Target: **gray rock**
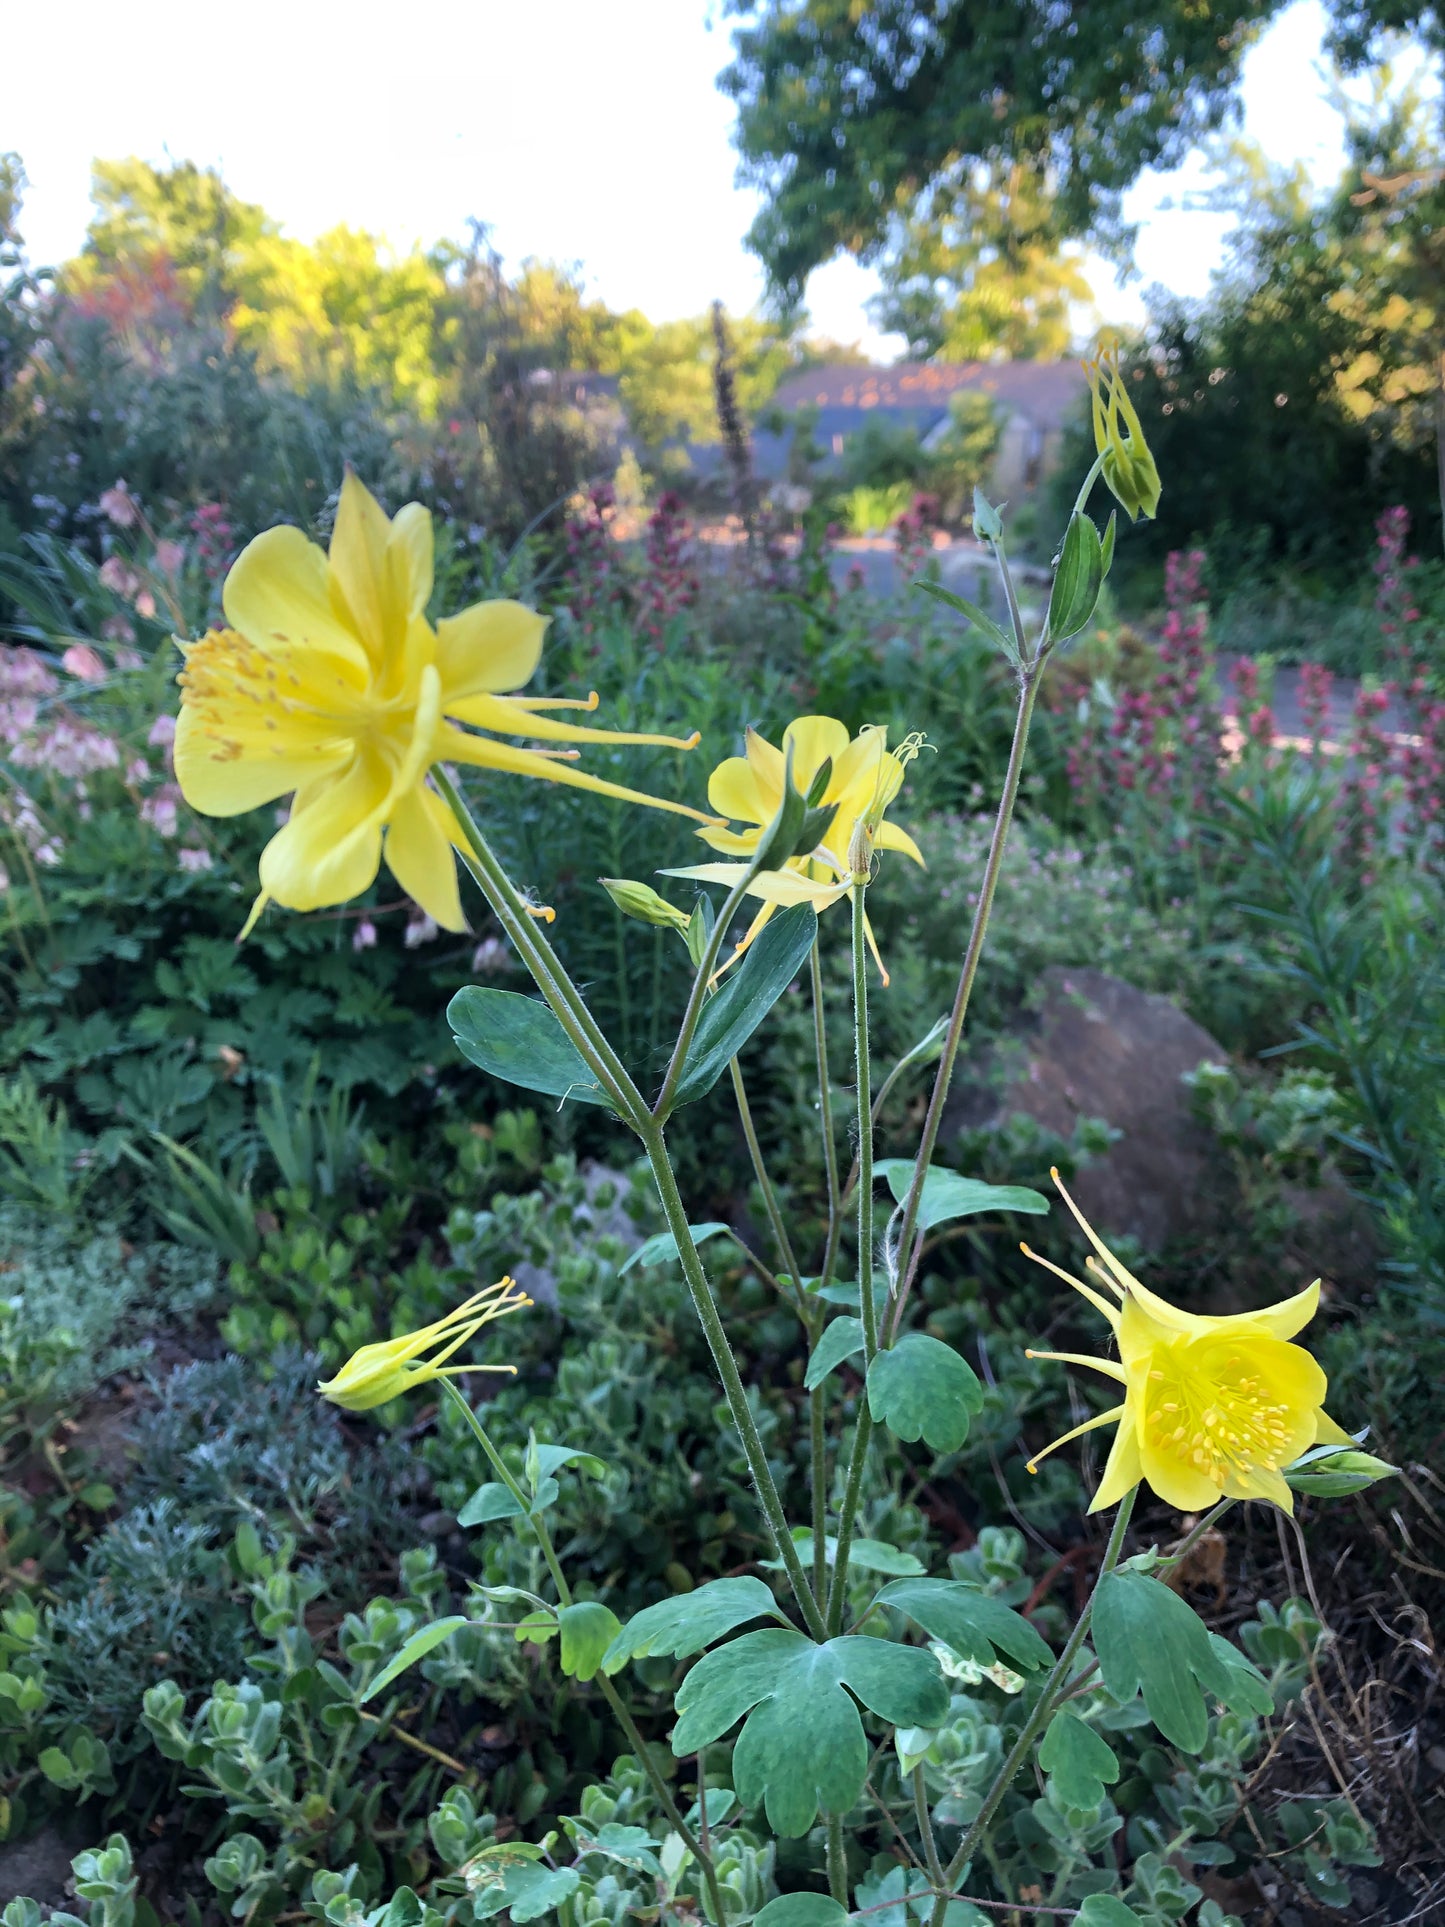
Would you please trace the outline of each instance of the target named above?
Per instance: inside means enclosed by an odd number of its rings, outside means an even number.
[[[44,1907],[59,1907],[66,1901],[73,1851],[54,1828],[46,1827],[29,1840],[0,1845],[0,1906],[20,1897],[29,1897]]]
[[[1211,1139],[1192,1116],[1189,1092],[1182,1079],[1202,1063],[1226,1061],[1225,1048],[1165,996],[1146,993],[1093,968],[1051,966],[1042,974],[1039,1012],[1025,1021],[970,1085],[963,1066],[945,1120],[945,1132],[990,1125],[1020,1113],[1067,1139],[1080,1118],[1102,1118],[1120,1134],[1106,1155],[1087,1164],[1072,1187],[1081,1207],[1103,1232],[1132,1234],[1151,1251],[1196,1227],[1198,1209],[1210,1191]]]

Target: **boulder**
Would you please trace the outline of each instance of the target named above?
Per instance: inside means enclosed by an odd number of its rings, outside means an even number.
[[[986,1127],[1020,1113],[1067,1139],[1080,1118],[1102,1118],[1119,1134],[1106,1155],[1085,1165],[1072,1188],[1081,1207],[1101,1231],[1132,1234],[1152,1252],[1197,1228],[1197,1212],[1212,1191],[1211,1136],[1195,1121],[1184,1076],[1202,1063],[1227,1061],[1225,1048],[1165,996],[1145,992],[1093,968],[1050,966],[1041,975],[1038,1005],[970,1083],[967,1064],[961,1064],[945,1122],[945,1137],[961,1129]]]

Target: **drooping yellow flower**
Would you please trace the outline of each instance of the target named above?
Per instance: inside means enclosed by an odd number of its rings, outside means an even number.
[[[1168,1504],[1184,1512],[1199,1512],[1223,1498],[1266,1500],[1292,1512],[1292,1496],[1282,1470],[1317,1443],[1351,1446],[1355,1443],[1323,1410],[1327,1376],[1306,1350],[1289,1342],[1310,1320],[1318,1307],[1319,1281],[1284,1302],[1249,1313],[1224,1316],[1195,1315],[1174,1307],[1135,1279],[1094,1233],[1054,1171],[1053,1179],[1094,1250],[1085,1267],[1112,1294],[1108,1297],[1024,1247],[1025,1253],[1077,1289],[1111,1323],[1120,1359],[1031,1351],[1028,1356],[1087,1366],[1123,1384],[1124,1402],[1074,1428],[1029,1461],[1030,1472],[1049,1452],[1092,1429],[1117,1422],[1118,1430],[1091,1512],[1115,1505],[1142,1479]]]
[[[597,699],[556,701],[509,694],[527,684],[539,661],[546,620],[513,600],[483,601],[431,626],[424,613],[434,585],[431,514],[413,502],[391,519],[350,472],[343,486],[328,556],[294,527],[273,527],[248,544],[228,574],[222,595],[227,626],[183,647],[182,701],[174,748],[176,774],[186,800],[203,814],[241,814],[294,792],[290,815],[260,858],[261,893],[246,929],[269,898],[298,911],[338,904],[363,892],[376,878],[382,854],[400,886],[442,927],[465,929],[452,848],[464,846],[461,827],[425,777],[435,763],[463,764],[549,780],[707,820],[689,807],[643,794],[570,766],[576,750],[538,750],[496,740],[499,734],[569,743],[647,744],[688,749],[699,739],[599,731],[557,720],[543,710],[595,708]]]
[[[692,866],[665,873],[734,887],[782,803],[787,750],[793,748],[793,785],[807,796],[827,765],[830,769],[818,804],[834,811],[813,851],[754,878],[748,890],[764,904],[736,951],[741,956],[778,907],[807,901],[819,912],[850,893],[856,874],[866,873],[874,849],[900,852],[923,864],[921,853],[908,832],[885,820],[885,812],[900,790],[907,765],[921,746],[922,737],[909,737],[897,753],[888,751],[885,728],[867,727],[851,740],[844,723],[826,716],[805,716],[787,725],[781,749],[749,729],[745,755],[724,760],[711,774],[708,795],[715,811],[741,827],[706,825],[696,833],[713,848],[743,861]],[[869,927],[869,941],[883,977],[888,982]]]
[[[1101,351],[1096,361],[1084,364],[1092,395],[1092,418],[1097,452],[1102,458],[1102,474],[1108,487],[1133,520],[1141,514],[1151,519],[1157,512],[1162,487],[1156,465],[1119,369],[1118,348],[1113,345]]]
[[[447,1364],[447,1360],[485,1324],[533,1303],[508,1276],[476,1294],[440,1320],[420,1330],[360,1348],[331,1380],[317,1384],[321,1394],[333,1403],[354,1413],[370,1410],[427,1381],[471,1371],[516,1372],[513,1365]],[[434,1346],[441,1347],[431,1359],[422,1361],[422,1354]]]

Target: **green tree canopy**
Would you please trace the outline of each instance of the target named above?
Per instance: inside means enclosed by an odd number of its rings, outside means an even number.
[[[1119,195],[1144,167],[1175,165],[1226,117],[1234,99],[1241,59],[1255,33],[1287,0],[923,0],[730,0],[742,23],[735,34],[735,58],[719,82],[738,103],[737,139],[745,177],[766,199],[749,237],[781,294],[799,299],[810,271],[842,250],[870,260],[888,248],[895,222],[967,163],[1022,164],[1050,172],[1058,185],[1052,209],[1055,235],[1119,239]],[[1346,61],[1360,65],[1381,29],[1414,29],[1440,45],[1445,28],[1429,0],[1331,0],[1336,42]]]

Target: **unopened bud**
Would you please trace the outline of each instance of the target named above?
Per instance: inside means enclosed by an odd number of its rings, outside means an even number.
[[[651,925],[671,928],[686,934],[690,923],[688,915],[662,898],[656,890],[642,882],[630,879],[600,878],[600,882],[618,909],[626,916]]]
[[[1092,395],[1092,417],[1097,452],[1102,458],[1102,474],[1106,484],[1131,518],[1155,516],[1162,489],[1155,463],[1120,372],[1116,345],[1101,353],[1098,361],[1084,365]]]
[[[1397,1468],[1362,1450],[1343,1449],[1284,1471],[1285,1480],[1292,1489],[1317,1497],[1338,1497],[1360,1491],[1398,1472]]]

